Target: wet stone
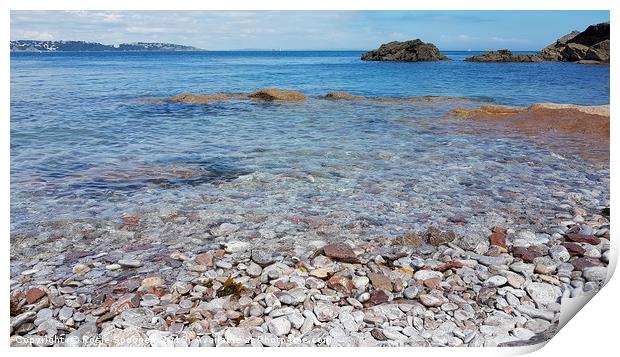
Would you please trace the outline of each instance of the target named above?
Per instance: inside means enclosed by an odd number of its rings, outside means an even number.
[[[234,224],[228,223],[223,223],[211,231],[211,233],[215,236],[222,236],[229,235],[239,230],[239,226]]]
[[[133,259],[123,259],[118,261],[118,264],[122,266],[122,267],[131,268],[137,268],[142,266],[142,264],[139,260]]]
[[[141,287],[144,289],[150,289],[160,287],[164,285],[165,284],[164,280],[160,277],[156,276],[152,277],[150,277],[143,279],[141,283]]]
[[[153,294],[144,294],[142,298],[140,305],[146,307],[151,307],[159,304],[161,302],[160,301],[159,297]]]
[[[53,312],[52,310],[48,308],[44,308],[44,309],[39,310],[36,315],[36,319],[34,320],[34,324],[38,326],[39,325],[46,321],[51,319],[53,316]]]
[[[437,246],[451,242],[456,238],[455,233],[451,231],[442,231],[434,227],[429,227],[426,232],[427,238],[428,243],[432,245]]]
[[[106,265],[106,270],[113,271],[121,269],[123,267],[119,264],[115,264]]]
[[[58,313],[58,319],[61,321],[66,321],[73,316],[74,310],[73,308],[66,306],[65,306],[61,308]]]
[[[39,288],[30,288],[26,293],[26,302],[29,304],[33,304],[46,295],[45,291]]]
[[[172,289],[178,293],[178,294],[183,295],[189,293],[192,288],[193,287],[191,283],[187,282],[176,282],[172,285]]]
[[[89,272],[91,269],[88,265],[84,264],[76,264],[72,269],[72,271],[74,274],[83,275]]]
[[[86,319],[86,315],[83,313],[79,311],[77,311],[73,314],[73,318],[75,322],[81,322],[85,320]]]
[[[251,258],[253,262],[264,268],[274,263],[275,262],[274,253],[273,251],[262,249],[253,249],[251,254]]]
[[[490,245],[495,246],[506,249],[506,236],[504,232],[495,232],[489,237],[489,241]]]
[[[323,251],[326,256],[335,260],[352,263],[356,263],[358,261],[357,256],[353,250],[348,244],[344,243],[332,243],[334,244],[329,244],[323,247]]]

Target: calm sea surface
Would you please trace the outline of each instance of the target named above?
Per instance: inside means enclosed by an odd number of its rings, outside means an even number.
[[[598,187],[607,196],[608,171],[584,170],[586,163],[563,159],[550,152],[513,139],[487,139],[459,133],[438,120],[451,109],[493,102],[508,105],[527,105],[540,102],[609,104],[609,66],[578,65],[569,63],[503,64],[466,63],[460,60],[476,52],[447,52],[452,61],[428,63],[361,62],[359,52],[173,52],[163,53],[11,53],[11,218],[13,234],[37,232],[38,225],[58,220],[86,219],[105,220],[127,214],[161,214],[183,210],[212,211],[242,220],[244,215],[259,212],[272,218],[274,227],[286,214],[347,212],[354,221],[355,217],[382,217],[396,229],[421,223],[457,204],[449,200],[468,195],[490,211],[496,196],[508,189],[536,193],[541,200],[553,190],[569,191],[577,184],[584,188]],[[311,97],[303,103],[264,103],[240,99],[203,105],[147,102],[145,98],[163,98],[183,92],[206,93],[245,93],[270,86],[298,90]],[[449,96],[470,98],[472,102],[384,103],[331,101],[318,98],[331,90],[376,97]],[[408,210],[393,208],[395,204],[407,205]],[[536,176],[541,182],[529,181]]]

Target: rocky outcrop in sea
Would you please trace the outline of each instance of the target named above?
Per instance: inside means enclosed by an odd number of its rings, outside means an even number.
[[[407,62],[430,61],[437,61],[448,60],[447,57],[440,53],[439,49],[432,43],[426,43],[418,39],[414,40],[401,42],[395,41],[381,45],[378,49],[367,52],[362,55],[361,59],[367,61],[400,61]]]
[[[478,56],[474,56],[466,58],[465,61],[470,62],[541,62],[544,60],[536,55],[514,54],[510,51],[505,49],[501,50],[488,52]]]
[[[585,64],[609,63],[610,59],[610,23],[606,22],[589,26],[586,30],[582,32],[574,31],[562,37],[552,44],[535,54],[529,55],[515,55],[507,50],[501,50],[488,52],[481,55],[466,58],[465,61],[472,62],[531,62],[556,61],[575,62]]]
[[[585,31],[579,33],[573,32],[563,37],[554,43],[548,46],[539,52],[538,56],[547,61],[562,61],[588,63],[609,63],[610,59],[610,23],[607,22],[589,26]]]

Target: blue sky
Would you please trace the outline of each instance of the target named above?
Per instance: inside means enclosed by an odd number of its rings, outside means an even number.
[[[11,39],[66,40],[83,40],[112,44],[126,42],[167,42],[189,45],[211,50],[247,49],[372,49],[385,42],[418,38],[435,44],[442,50],[482,50],[506,48],[513,50],[538,50],[572,30],[584,30],[588,25],[609,20],[609,11],[11,11]]]

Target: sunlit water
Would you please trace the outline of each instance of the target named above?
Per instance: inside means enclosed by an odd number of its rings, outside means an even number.
[[[361,62],[359,52],[199,52],[195,53],[25,53],[11,54],[11,234],[41,234],[46,223],[62,220],[116,221],[128,214],[160,216],[177,212],[199,212],[208,222],[235,221],[248,232],[271,229],[281,235],[300,235],[299,228],[290,224],[291,217],[325,217],[346,236],[348,228],[356,226],[366,235],[397,234],[433,223],[446,223],[452,216],[481,217],[477,223],[490,224],[498,220],[516,221],[514,211],[532,209],[532,214],[562,210],[558,192],[587,192],[584,207],[595,207],[606,203],[609,193],[609,166],[563,157],[518,138],[488,138],[459,131],[456,124],[441,118],[451,109],[491,102],[508,105],[527,105],[540,102],[609,104],[609,67],[565,63],[503,64],[468,63],[459,60],[472,53],[447,53],[454,61],[427,63],[395,63]],[[246,100],[234,100],[204,105],[147,102],[144,98],[161,98],[189,91],[197,93],[245,93],[270,86],[298,90],[311,97],[300,103],[269,103]],[[473,100],[400,103],[332,101],[318,98],[335,89],[372,97],[451,96],[468,98]],[[202,229],[197,225],[180,234],[195,235]],[[149,229],[161,233],[155,219]]]

